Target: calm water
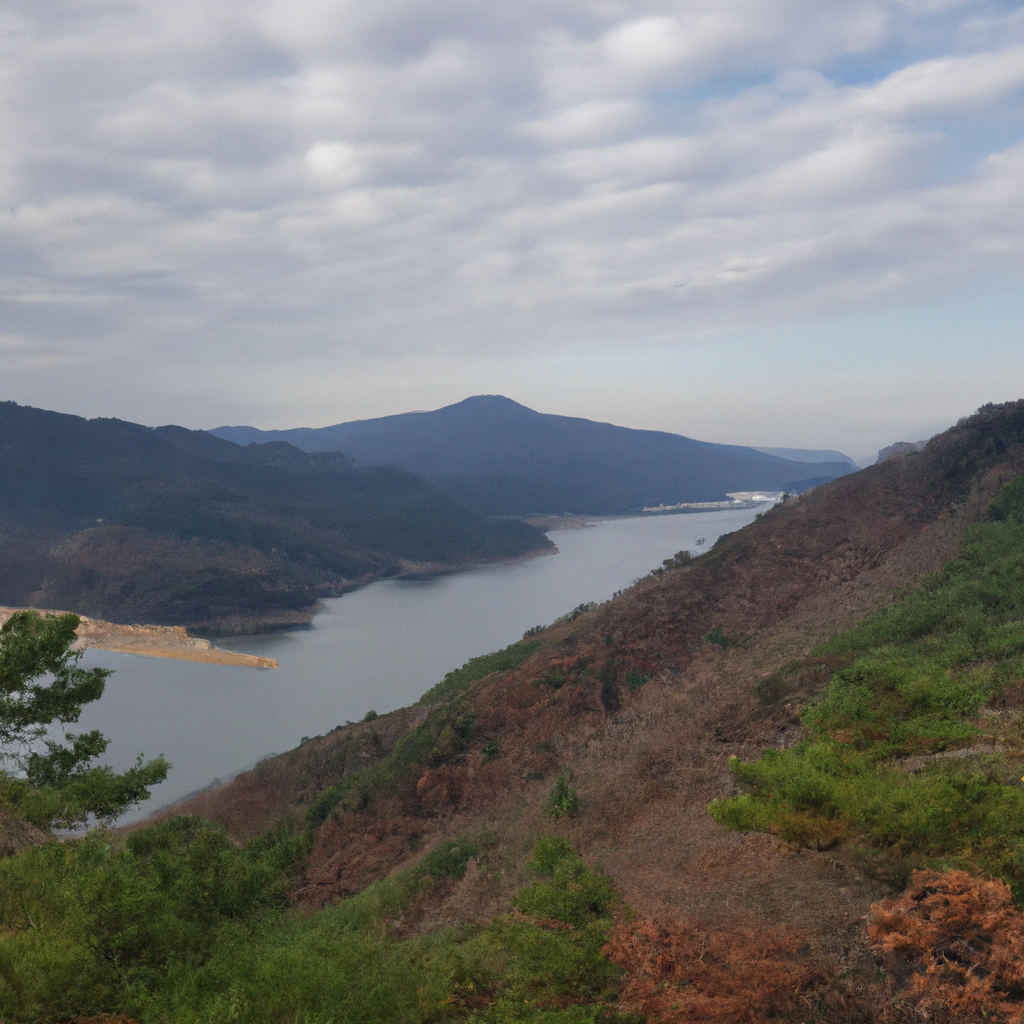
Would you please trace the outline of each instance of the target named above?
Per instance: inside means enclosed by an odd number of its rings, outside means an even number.
[[[222,647],[277,658],[280,669],[258,671],[88,650],[82,663],[115,669],[103,699],[85,712],[78,729],[100,729],[113,740],[104,760],[117,768],[127,767],[138,753],[166,755],[175,767],[136,817],[251,765],[262,756],[296,747],[303,736],[319,735],[348,720],[360,720],[369,709],[382,713],[413,703],[446,673],[471,658],[508,645],[532,625],[548,623],[583,602],[605,600],[682,548],[698,551],[694,541],[706,536],[707,543],[752,521],[757,509],[602,521],[588,527],[552,532],[560,553],[511,564],[493,565],[430,579],[380,581],[328,602],[310,629],[223,641]]]

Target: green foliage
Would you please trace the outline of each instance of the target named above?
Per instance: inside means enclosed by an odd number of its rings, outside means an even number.
[[[0,627],[0,805],[13,806],[20,815],[40,825],[68,825],[86,821],[91,814],[106,822],[150,795],[147,788],[163,780],[170,766],[162,757],[144,764],[140,756],[135,766],[120,775],[109,768],[91,763],[107,749],[108,742],[98,730],[80,734],[65,732],[62,740],[46,737],[54,722],[61,727],[77,722],[85,705],[101,698],[110,671],[99,668],[88,670],[78,667],[81,651],[71,651],[80,619],[71,613],[43,616],[34,611],[18,611]]]
[[[992,519],[998,521],[1011,521],[1019,524],[1024,522],[1024,473],[1003,487],[992,502],[989,509],[989,514]]]
[[[568,679],[564,672],[557,669],[551,668],[541,677],[532,680],[534,686],[539,688],[542,685],[546,685],[555,690],[559,689],[567,683]]]
[[[472,659],[463,666],[446,674],[443,680],[427,691],[417,702],[421,705],[429,705],[449,700],[464,693],[474,682],[496,672],[506,671],[519,665],[546,645],[545,641],[533,640],[529,642],[517,642],[502,650]]]
[[[93,832],[81,840],[47,844],[0,862],[0,925],[6,933],[0,943],[0,1019],[11,1020],[108,1010],[133,999],[132,993],[159,985],[168,969],[195,969],[210,957],[221,929],[226,923],[248,919],[266,908],[283,905],[287,874],[305,848],[286,830],[278,830],[243,851],[228,840],[222,830],[195,818],[183,817],[131,834],[119,850],[105,833]]]
[[[337,784],[326,788],[311,801],[307,814],[307,824],[313,829],[325,821],[339,805],[350,811],[365,811],[380,795],[397,793],[404,786],[408,789],[427,767],[436,767],[463,756],[472,739],[475,726],[473,719],[465,713],[460,699],[432,709],[424,722],[398,742],[390,755],[365,770],[348,775]]]
[[[470,859],[486,861],[486,850],[495,844],[495,836],[489,832],[478,836],[443,842],[424,855],[416,865],[392,877],[373,883],[362,892],[341,904],[337,911],[338,918],[348,929],[365,929],[384,920],[398,917],[435,883],[450,880],[456,881],[462,878]]]
[[[735,641],[727,637],[724,633],[723,628],[719,626],[714,628],[702,637],[705,642],[716,645],[724,649],[734,645]]]
[[[950,864],[1007,878],[1020,899],[1024,894],[1024,797],[1016,755],[997,750],[984,754],[970,750],[984,723],[980,713],[987,702],[1019,687],[1024,670],[1024,523],[1015,520],[1024,495],[1024,477],[1018,477],[993,501],[993,521],[969,529],[957,557],[918,589],[812,652],[821,659],[834,658],[837,666],[823,695],[803,710],[806,739],[793,749],[770,751],[753,764],[733,762],[733,770],[747,795],[713,802],[710,813],[726,827],[772,831],[790,840],[821,847],[847,840],[856,843],[883,873],[892,865]],[[791,672],[787,669],[759,683],[758,695],[767,702],[779,699]]]
[[[498,917],[490,926],[446,930],[412,939],[400,939],[390,927],[433,887],[460,878],[473,857],[487,871],[487,850],[496,839],[488,835],[441,843],[410,868],[314,915],[291,912],[283,906],[283,887],[305,842],[284,826],[239,850],[216,827],[182,818],[133,834],[120,850],[101,833],[67,844],[52,843],[0,864],[0,1018],[12,1024],[104,1013],[127,1013],[147,1024],[219,1024],[224,1021],[253,1024],[276,1020],[323,1024],[389,1024],[395,1020],[639,1024],[614,1012],[614,983],[621,972],[602,955],[615,899],[609,880],[590,871],[564,840],[541,840],[531,866],[540,879],[521,893],[521,905],[548,925],[519,916]]]
[[[563,769],[557,778],[544,805],[543,812],[546,817],[556,819],[560,817],[573,817],[578,813],[580,802],[575,789],[572,784],[573,775],[569,769]]]
[[[560,921],[580,928],[593,920],[609,918],[615,898],[613,886],[607,876],[593,873],[575,852],[568,840],[562,837],[542,837],[537,843],[530,868],[543,879],[520,891],[516,899],[516,908],[532,917]]]
[[[597,602],[584,602],[577,606],[569,612],[555,619],[552,625],[556,625],[573,622],[583,615],[597,609]]]
[[[484,747],[481,754],[481,760],[484,765],[497,757],[500,752],[500,748],[497,742],[493,740],[487,743]]]
[[[648,674],[636,671],[630,671],[627,676],[627,683],[631,693],[636,691],[650,680],[650,675]]]
[[[658,567],[651,571],[650,575],[654,577],[659,577],[672,570],[688,566],[694,561],[694,557],[689,551],[684,549],[679,551],[670,558],[663,560],[662,566]]]
[[[857,654],[891,645],[903,648],[915,643],[920,653],[950,667],[981,659],[999,660],[1024,652],[1024,591],[1024,524],[1008,521],[976,525],[967,531],[959,555],[919,588],[894,605],[875,614],[859,626],[817,648],[821,654]]]

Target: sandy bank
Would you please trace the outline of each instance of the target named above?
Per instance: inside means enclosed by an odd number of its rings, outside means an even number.
[[[74,645],[76,649],[93,648],[124,653],[216,664],[261,668],[277,668],[279,663],[274,659],[214,648],[209,640],[190,637],[184,628],[179,626],[131,625],[112,623],[80,616],[81,622],[76,632],[78,639]],[[20,609],[0,606],[0,624],[12,614]]]

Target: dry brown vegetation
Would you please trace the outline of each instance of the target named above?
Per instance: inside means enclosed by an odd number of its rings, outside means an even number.
[[[49,841],[53,837],[50,833],[28,822],[21,818],[0,810],[0,858],[15,855],[22,851]]]
[[[767,748],[792,745],[801,734],[796,710],[827,681],[835,663],[804,661],[815,644],[860,620],[951,558],[966,525],[981,518],[995,491],[1024,468],[1024,444],[994,449],[982,416],[941,435],[922,454],[896,458],[787,502],[687,566],[641,581],[614,601],[546,632],[547,646],[517,668],[479,680],[463,698],[462,711],[474,724],[471,741],[440,764],[421,764],[363,807],[342,802],[318,829],[297,899],[315,906],[347,894],[410,863],[419,851],[443,839],[488,830],[496,833],[494,886],[460,891],[458,906],[424,911],[423,920],[477,915],[507,900],[523,878],[523,866],[537,834],[564,832],[589,861],[602,864],[641,923],[618,927],[609,950],[631,972],[623,997],[655,1021],[758,1020],[812,1006],[799,1001],[826,977],[847,974],[852,981],[832,985],[825,1020],[904,1019],[877,973],[875,953],[906,933],[924,967],[913,996],[937,1018],[955,980],[932,982],[924,933],[881,923],[916,921],[909,909],[894,906],[873,920],[871,948],[863,922],[870,908],[892,892],[881,879],[868,877],[845,855],[796,849],[763,835],[726,833],[706,815],[707,802],[734,792],[728,757],[754,758]],[[283,815],[299,814],[318,791],[387,752],[426,712],[407,710],[316,740],[178,808],[221,820],[238,839],[255,834]],[[582,804],[578,815],[553,822],[543,816],[543,802],[560,771],[570,770]],[[986,889],[977,910],[1008,929],[1007,909]],[[1009,1016],[1017,991],[1001,975],[986,982]],[[379,748],[366,753],[372,734],[383,736]],[[713,631],[724,643],[704,640]],[[498,754],[481,756],[488,743]]]
[[[887,970],[905,990],[904,996],[925,1018],[937,1010],[951,1011],[969,1019],[1001,1018],[1010,1024],[1024,1022],[1024,916],[1013,904],[1009,888],[1004,882],[979,880],[961,871],[915,871],[910,886],[901,896],[874,906],[867,930],[873,948],[881,954]]]
[[[223,824],[234,840],[242,842],[264,832],[278,820],[300,820],[311,798],[337,779],[376,763],[391,753],[397,741],[426,716],[422,709],[404,709],[374,720],[337,728],[325,736],[317,737],[286,753],[269,757],[259,762],[252,770],[241,773],[225,785],[208,789],[162,809],[149,816],[143,824],[150,824],[183,813],[196,814]]]
[[[620,923],[612,932],[604,953],[629,973],[620,997],[625,1007],[667,1024],[725,1024],[729,1021],[765,1021],[814,1002],[814,993],[824,980],[821,970],[799,953],[800,941],[793,933],[725,927],[713,930],[680,922]]]

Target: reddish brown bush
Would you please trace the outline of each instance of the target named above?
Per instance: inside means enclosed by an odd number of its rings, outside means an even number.
[[[1001,881],[984,881],[961,871],[936,872],[915,870],[910,887],[899,897],[874,905],[868,927],[869,940],[893,976],[906,979],[905,996],[925,1013],[946,1009],[966,1019],[1001,1018],[1013,1024],[1024,1022],[1024,915],[1014,907],[1009,887]]]
[[[697,926],[655,921],[616,925],[603,952],[629,973],[621,998],[626,1006],[647,1016],[651,1024],[683,1024],[687,1022],[758,1022],[795,1007],[823,978],[812,962],[797,953],[798,941],[793,934],[745,931],[735,928],[710,930]]]

